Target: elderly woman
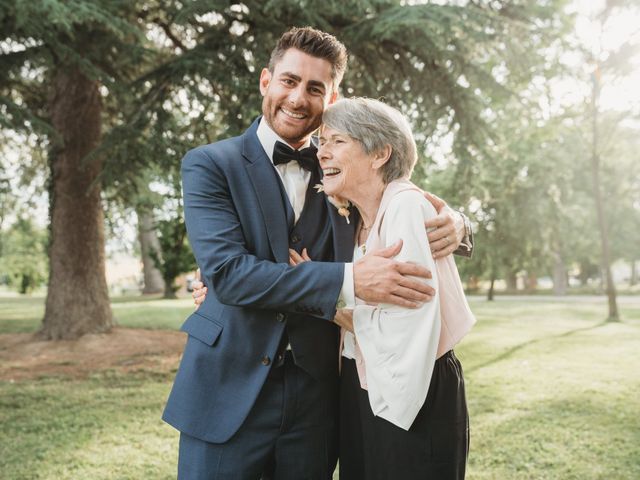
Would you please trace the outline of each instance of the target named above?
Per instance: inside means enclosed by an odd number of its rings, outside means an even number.
[[[422,264],[433,272],[432,284],[437,293],[435,298],[415,310],[389,305],[371,305],[358,301],[350,308],[339,311],[336,320],[343,328],[341,398],[340,480],[383,479],[464,479],[469,440],[467,407],[461,366],[452,349],[469,330],[475,321],[466,301],[454,260],[449,256],[434,262],[421,220],[436,216],[436,211],[409,179],[417,159],[416,146],[408,123],[400,112],[376,100],[355,98],[339,100],[324,112],[318,156],[324,174],[323,189],[338,204],[347,201],[357,208],[359,221],[355,237],[354,261],[374,249],[391,245],[402,238],[403,247],[398,259]],[[309,260],[292,252],[292,263]]]

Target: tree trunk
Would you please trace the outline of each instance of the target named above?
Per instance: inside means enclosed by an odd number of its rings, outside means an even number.
[[[156,256],[161,254],[161,249],[154,223],[153,217],[152,213],[144,209],[136,209],[138,220],[138,233],[141,250],[141,254],[143,266],[144,283],[143,294],[148,294],[161,293],[165,291],[165,283],[162,277],[162,273],[156,266],[150,252],[156,252]]]
[[[174,289],[171,283],[169,282],[165,282],[165,288],[163,298],[168,299],[176,299],[177,297],[176,291]]]
[[[591,163],[593,190],[601,242],[601,251],[602,255],[601,262],[606,280],[606,291],[608,300],[609,314],[607,320],[613,322],[619,321],[615,285],[614,286],[610,262],[610,253],[607,224],[604,214],[604,208],[601,190],[599,157],[598,152],[598,106],[597,102],[599,94],[599,89],[597,73],[594,73],[592,96],[593,117],[592,121],[593,135]]]
[[[562,257],[559,252],[555,252],[554,255],[553,285],[553,291],[555,295],[560,296],[566,295],[567,291],[567,269]]]
[[[508,291],[512,293],[516,293],[518,289],[517,284],[517,272],[513,271],[509,271],[506,275],[507,292]]]
[[[489,301],[493,301],[494,299],[494,290],[496,278],[496,275],[492,273],[490,281],[490,287],[488,291],[487,300]]]
[[[109,299],[105,273],[105,258],[104,221],[100,193],[100,184],[97,180],[101,167],[101,162],[96,160],[84,161],[84,157],[100,143],[101,103],[97,82],[88,78],[75,67],[60,67],[54,75],[49,106],[53,125],[61,139],[60,143],[50,155],[51,179],[50,195],[51,241],[49,253],[50,271],[49,284],[41,336],[47,339],[75,339],[87,333],[108,332],[114,324]]]
[[[631,260],[631,269],[630,282],[630,286],[635,286],[638,282],[638,275],[636,265],[636,260],[634,259],[635,260]]]
[[[580,267],[579,277],[580,285],[583,286],[587,285],[587,284],[589,277],[589,265],[587,261],[582,261],[581,260],[579,269]]]

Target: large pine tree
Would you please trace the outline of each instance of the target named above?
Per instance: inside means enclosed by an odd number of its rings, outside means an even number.
[[[51,276],[42,333],[48,338],[73,338],[87,332],[106,331],[113,325],[104,278],[104,242],[101,185],[107,186],[112,197],[134,198],[138,174],[153,165],[174,175],[182,155],[190,147],[241,132],[259,111],[258,75],[279,35],[291,26],[311,25],[335,34],[350,50],[350,65],[343,85],[345,94],[383,97],[410,115],[423,140],[440,125],[454,133],[456,151],[463,160],[482,147],[491,129],[486,112],[494,98],[503,96],[534,74],[549,32],[558,28],[557,15],[563,0],[552,0],[540,6],[527,1],[473,1],[442,5],[429,3],[408,6],[399,0],[303,2],[288,0],[226,2],[213,0],[128,2],[124,0],[0,0],[0,26],[4,40],[0,57],[0,126],[35,132],[49,144],[51,172]]]
[[[113,1],[2,1],[0,5],[0,22],[5,40],[0,60],[3,127],[38,133],[49,150],[50,184],[50,273],[44,320],[40,334],[47,339],[76,338],[86,333],[109,331],[113,324],[105,276],[104,225],[100,175],[103,169],[104,155],[90,155],[101,143],[104,98],[125,87],[128,80],[127,75],[139,61],[141,52],[138,44],[144,37],[135,24],[135,17],[127,2]]]

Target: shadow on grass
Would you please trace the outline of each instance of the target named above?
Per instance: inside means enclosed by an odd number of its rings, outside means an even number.
[[[591,326],[579,328],[568,331],[555,335],[551,335],[535,338],[511,347],[499,355],[477,365],[474,365],[465,369],[465,373],[469,374],[504,360],[508,359],[523,349],[530,346],[548,341],[564,338],[575,334],[592,330],[599,328],[607,324],[606,321]]]
[[[473,436],[469,461],[469,479],[500,478],[516,480],[521,479],[630,479],[640,478],[640,465],[637,447],[640,443],[640,420],[637,414],[638,401],[629,402],[627,396],[608,397],[605,391],[595,396],[589,393],[569,395],[535,403],[529,403],[519,411],[510,412],[506,420],[487,420],[477,427],[482,430]]]

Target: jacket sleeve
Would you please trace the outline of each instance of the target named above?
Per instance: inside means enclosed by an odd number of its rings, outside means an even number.
[[[189,151],[182,161],[182,174],[185,220],[190,243],[206,284],[212,289],[220,302],[230,305],[309,314],[329,320],[333,319],[338,296],[343,283],[344,263],[309,262],[293,267],[289,265],[259,258],[248,250],[244,232],[233,200],[225,173],[204,148]]]

